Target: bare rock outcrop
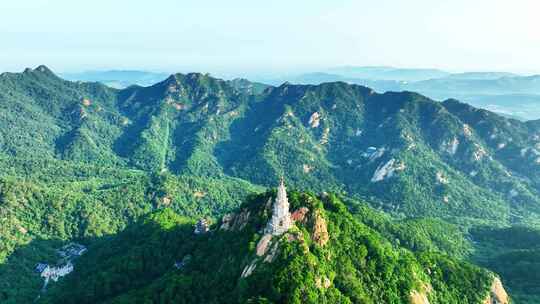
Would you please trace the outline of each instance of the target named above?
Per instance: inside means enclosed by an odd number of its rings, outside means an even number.
[[[193,196],[196,198],[202,198],[206,196],[206,193],[202,191],[195,191],[194,193],[193,191]]]
[[[256,248],[256,255],[260,257],[266,254],[271,243],[272,235],[270,234],[265,234],[259,241]]]
[[[323,275],[322,277],[316,277],[315,282],[316,287],[320,289],[327,289],[331,286],[331,282],[329,278]]]
[[[327,225],[326,221],[320,212],[315,212],[314,216],[313,217],[313,227],[312,238],[314,242],[323,247],[328,243],[329,239],[329,234],[327,230]]]
[[[313,169],[313,167],[307,164],[303,164],[303,167],[302,168],[304,173],[306,174],[310,173]]]
[[[463,127],[463,132],[466,137],[471,137],[473,135],[471,127],[467,124],[464,124]]]
[[[320,144],[324,145],[328,143],[329,140],[330,128],[326,127],[328,128],[325,128],[322,135],[320,140]]]
[[[489,295],[486,299],[483,304],[508,304],[510,303],[508,294],[507,293],[504,288],[500,279],[496,277],[493,281]]]
[[[220,228],[222,230],[228,231],[241,230],[246,226],[249,220],[250,216],[250,211],[248,210],[244,210],[237,214],[227,214],[222,217]]]
[[[371,180],[373,183],[382,181],[393,176],[394,176],[395,172],[405,170],[406,166],[403,162],[398,162],[394,159],[393,158],[388,161],[388,162],[384,164],[380,164],[375,171]]]
[[[473,153],[473,157],[475,161],[480,161],[489,154],[487,152],[481,145],[475,143],[475,149]]]
[[[430,304],[426,294],[414,290],[410,292],[409,300],[410,304]]]
[[[427,295],[433,291],[431,284],[427,283],[422,283],[422,285],[419,292],[418,290],[413,290],[410,292],[409,299],[410,304],[430,304],[428,297],[429,296]]]
[[[306,216],[309,211],[309,209],[305,207],[302,207],[298,209],[291,214],[291,219],[295,222],[304,222],[306,218]]]
[[[321,116],[320,115],[318,112],[314,112],[310,117],[310,118],[308,122],[311,128],[315,128],[319,127],[320,123]]]
[[[449,183],[449,179],[448,178],[443,172],[439,171],[436,173],[436,177],[437,183],[444,185],[448,184]]]
[[[263,261],[269,263],[273,262],[273,261],[277,254],[279,250],[279,243],[277,242],[273,244],[273,245],[266,256]]]
[[[227,231],[231,229],[232,223],[234,219],[234,214],[226,214],[222,217],[220,229],[223,230]]]
[[[241,274],[241,278],[245,278],[251,275],[256,268],[257,266],[257,261],[255,258],[253,261],[244,268]]]

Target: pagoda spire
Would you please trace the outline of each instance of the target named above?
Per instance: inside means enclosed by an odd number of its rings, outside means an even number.
[[[283,177],[280,178],[280,183],[277,190],[277,196],[274,202],[272,210],[272,217],[268,223],[265,232],[274,235],[280,235],[287,231],[292,225],[291,215],[289,209],[289,204],[287,196],[286,189]]]

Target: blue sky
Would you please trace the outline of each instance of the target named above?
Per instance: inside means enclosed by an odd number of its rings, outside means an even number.
[[[156,0],[152,1],[124,0],[109,1],[101,0],[86,1],[64,0],[19,0],[1,2],[0,10],[0,71],[18,71],[25,67],[46,64],[56,71],[63,72],[98,69],[142,69],[171,72],[202,71],[229,73],[293,72],[345,65],[390,65],[402,67],[433,67],[456,71],[485,70],[501,70],[525,73],[540,72],[540,0],[460,0],[446,1],[424,0],[381,0],[377,1],[351,0],[270,0],[264,1],[248,0],[206,0],[188,1]]]

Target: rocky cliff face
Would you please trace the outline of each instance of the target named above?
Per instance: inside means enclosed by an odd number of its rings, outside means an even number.
[[[498,277],[494,277],[488,296],[481,304],[510,304],[510,299],[502,284],[502,283]],[[410,304],[430,304],[428,297],[428,295],[432,290],[431,285],[424,290],[420,292],[415,290],[411,291],[409,299]]]
[[[490,291],[489,295],[486,299],[483,304],[509,304],[510,300],[508,295],[503,286],[502,283],[499,278],[495,278],[493,281]]]
[[[430,303],[426,294],[415,291],[411,292],[409,300],[410,304],[430,304]]]

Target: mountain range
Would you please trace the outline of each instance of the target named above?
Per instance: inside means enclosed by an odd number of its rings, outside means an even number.
[[[293,302],[308,298],[312,301],[393,302],[407,301],[415,291],[433,303],[481,303],[487,296],[496,275],[468,263],[472,263],[497,271],[516,303],[535,303],[539,278],[523,273],[513,263],[501,263],[504,255],[528,254],[528,269],[539,269],[537,245],[508,244],[508,238],[497,239],[507,228],[515,238],[537,237],[540,224],[540,121],[519,121],[451,99],[440,102],[410,91],[378,93],[374,89],[341,81],[314,85],[284,83],[275,87],[245,80],[222,80],[201,73],[173,74],[157,84],[116,89],[97,82],[71,82],[58,77],[44,65],[21,73],[0,74],[0,211],[2,215],[0,257],[0,299],[9,303],[21,303],[35,297],[41,281],[31,273],[34,263],[54,257],[54,248],[66,240],[79,240],[90,245],[87,257],[81,257],[80,268],[65,283],[68,287],[45,294],[44,301],[85,301],[67,291],[81,291],[82,282],[97,282],[106,277],[110,285],[95,285],[93,302],[124,303],[142,291],[157,303],[168,285],[167,299],[175,299],[190,287],[189,279],[211,282],[238,303]],[[281,251],[284,260],[264,269],[253,281],[230,280],[253,254],[247,246],[257,240],[257,223],[236,235],[217,233],[213,244],[185,236],[195,217],[221,218],[225,213],[247,209],[244,200],[273,186],[281,176],[291,188],[314,193],[331,193],[330,198],[297,192],[296,206],[320,211],[328,221],[331,246],[323,251],[310,245],[311,226],[300,226],[301,236]],[[170,273],[162,265],[130,287],[119,284],[150,266],[125,265],[119,260],[137,259],[138,253],[147,256],[148,265],[161,264],[153,255],[163,255],[167,263],[188,254],[192,257],[237,249],[187,270],[189,275]],[[369,277],[351,278],[333,262],[322,267],[318,278],[299,273],[298,279],[281,277],[311,263],[317,264],[332,256],[360,273],[366,270],[361,258],[346,258],[346,243],[355,249],[367,244],[377,253]],[[253,206],[254,222],[266,219],[260,206],[267,198],[258,198]],[[129,242],[145,239],[164,251],[158,253]],[[396,236],[397,231],[418,229],[422,225],[434,231]],[[392,278],[412,271],[418,275],[403,282]],[[227,266],[220,273],[203,275],[216,267],[212,262]],[[426,269],[428,263],[439,265],[431,279]],[[148,235],[138,235],[138,224],[148,228]],[[305,293],[288,288],[307,283]],[[328,292],[316,291],[328,278]],[[209,293],[206,301],[219,303],[217,296]],[[458,283],[448,275],[463,272]],[[147,214],[154,214],[159,225],[152,224]],[[201,301],[202,293],[195,293],[191,302]],[[457,296],[466,292],[466,302],[459,302]],[[171,238],[187,241],[169,245]],[[391,278],[385,291],[383,276]],[[299,243],[309,245],[307,254]],[[519,283],[528,278],[531,286]],[[119,291],[110,286],[123,286]],[[413,220],[423,222],[401,224]]]
[[[286,81],[301,84],[319,84],[325,82],[341,81],[368,86],[379,92],[400,91],[404,90],[417,92],[434,99],[441,101],[450,98],[457,98],[475,106],[493,111],[505,116],[525,120],[540,119],[540,75],[524,76],[503,72],[478,72],[452,73],[431,69],[410,69],[366,67],[348,67],[330,69],[326,71],[310,73],[268,81],[268,83],[277,84]]]
[[[346,66],[295,75],[267,77],[254,76],[259,82],[277,86],[285,82],[300,84],[317,84],[340,81],[367,86],[381,93],[389,91],[412,91],[420,93],[433,99],[441,101],[450,98],[456,98],[480,108],[486,109],[508,117],[524,120],[540,119],[540,79],[538,75],[525,76],[506,72],[474,72],[452,73],[438,69],[402,68],[368,66],[364,67]],[[112,87],[123,88],[133,85],[149,86],[166,78],[167,74],[141,71],[120,71],[112,70],[60,74],[66,79],[76,81],[98,81]]]

